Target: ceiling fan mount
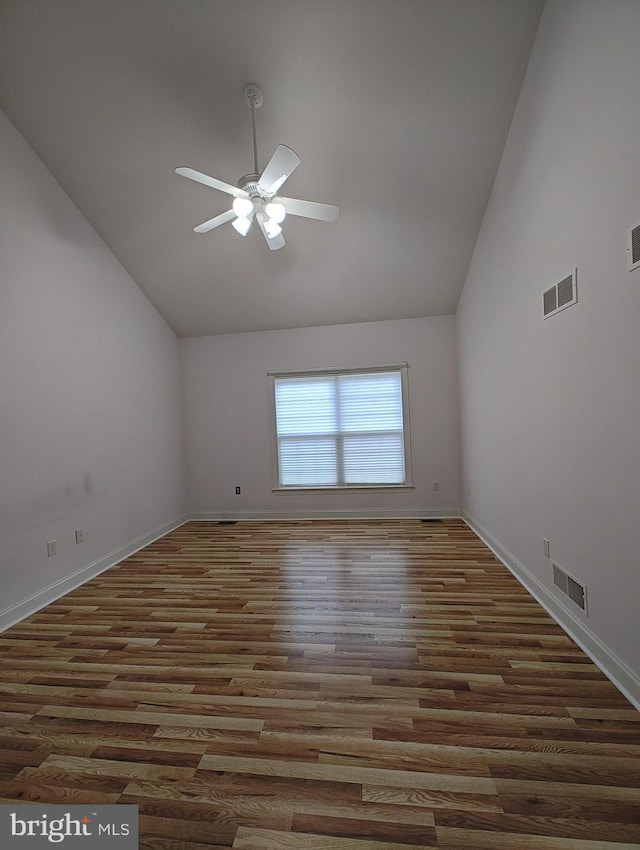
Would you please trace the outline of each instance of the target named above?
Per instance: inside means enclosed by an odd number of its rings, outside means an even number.
[[[248,106],[253,109],[259,108],[263,103],[263,95],[261,89],[255,83],[249,83],[244,90],[244,99]]]
[[[300,163],[300,159],[293,149],[279,144],[263,171],[259,172],[255,120],[255,111],[263,104],[263,96],[259,87],[252,83],[244,88],[244,100],[251,109],[254,163],[254,172],[244,175],[235,186],[187,167],[176,168],[177,174],[234,196],[232,208],[193,228],[196,233],[205,233],[229,221],[241,236],[247,235],[255,218],[270,249],[277,250],[285,245],[281,226],[287,214],[326,221],[336,221],[339,211],[337,206],[280,196],[277,192]]]

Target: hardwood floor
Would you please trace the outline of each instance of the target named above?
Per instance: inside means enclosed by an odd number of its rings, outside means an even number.
[[[640,715],[493,556],[462,521],[365,521],[189,523],[0,636],[0,801],[138,804],[142,847],[151,850],[404,850],[421,847],[449,850],[611,850],[640,847]]]

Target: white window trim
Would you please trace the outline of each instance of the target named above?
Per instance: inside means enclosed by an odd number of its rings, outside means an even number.
[[[405,491],[414,489],[412,467],[408,378],[409,362],[359,367],[336,367],[296,370],[271,371],[267,373],[269,390],[268,394],[270,418],[271,457],[272,477],[272,493],[330,493],[364,491],[387,491],[392,490]],[[400,371],[403,412],[404,457],[405,461],[405,483],[398,484],[349,485],[282,487],[279,480],[277,431],[275,399],[275,379],[284,378],[353,374],[366,374],[389,371]]]

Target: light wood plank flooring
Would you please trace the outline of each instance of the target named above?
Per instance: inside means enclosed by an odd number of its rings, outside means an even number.
[[[0,636],[0,801],[138,804],[142,847],[151,850],[406,850],[410,847],[450,850],[617,850],[640,847],[640,716],[461,521],[394,521],[189,523]]]

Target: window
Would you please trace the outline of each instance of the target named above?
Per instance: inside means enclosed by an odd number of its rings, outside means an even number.
[[[299,373],[271,374],[273,411],[275,425],[276,489],[375,487],[411,486],[410,466],[407,383],[408,365],[363,370],[334,370]]]

